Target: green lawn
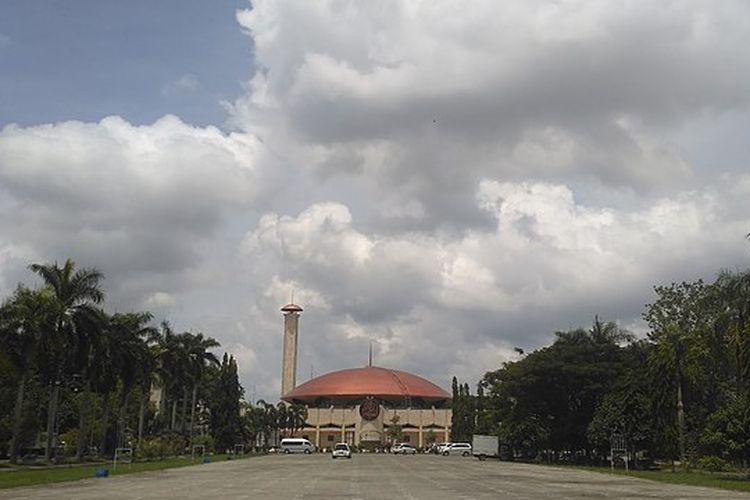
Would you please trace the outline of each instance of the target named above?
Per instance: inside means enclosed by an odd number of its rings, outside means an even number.
[[[112,461],[105,465],[77,465],[49,467],[36,469],[32,467],[18,467],[13,470],[4,469],[0,474],[0,489],[16,487],[77,480],[87,478],[94,478],[96,468],[103,467],[108,469],[110,475],[119,475],[195,465],[202,462],[197,457],[194,461],[188,458],[172,458],[148,462],[135,462],[131,464],[118,464],[117,469],[113,471]],[[213,462],[226,461],[228,455],[215,455],[211,457]],[[245,455],[246,458],[254,455]]]
[[[575,467],[582,469],[603,473],[629,476],[666,483],[717,488],[729,490],[750,492],[750,482],[736,474],[726,473],[719,473],[711,474],[697,471],[688,473],[684,472],[667,470],[645,471],[626,471],[622,469],[616,469],[612,472],[610,468],[600,467]]]

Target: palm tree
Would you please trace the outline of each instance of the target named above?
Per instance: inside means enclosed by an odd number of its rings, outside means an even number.
[[[276,427],[278,431],[280,431],[282,437],[284,437],[289,426],[289,417],[286,403],[282,402],[278,402],[276,408]]]
[[[267,448],[273,434],[278,431],[278,422],[277,407],[261,399],[257,401],[257,406],[262,410],[262,415],[260,419],[261,423],[261,430],[263,437],[263,445]]]
[[[185,346],[190,365],[190,377],[192,385],[191,411],[190,418],[189,435],[192,443],[194,428],[196,401],[198,388],[203,379],[208,366],[219,366],[219,359],[207,349],[220,346],[219,342],[210,337],[204,337],[202,332],[194,335],[190,334],[185,339]]]
[[[140,392],[140,396],[138,418],[137,443],[139,447],[142,444],[145,420],[145,413],[150,397],[150,392],[155,381],[156,371],[158,364],[158,354],[154,345],[146,345],[145,357],[141,359],[141,363],[138,381],[138,385]]]
[[[117,343],[115,353],[119,358],[115,364],[118,368],[119,379],[122,384],[120,407],[120,416],[118,420],[118,446],[124,446],[127,411],[130,393],[139,382],[150,361],[150,353],[146,340],[157,334],[156,329],[149,324],[153,318],[152,314],[147,312],[133,312],[124,314],[115,314],[111,320]]]
[[[591,330],[588,331],[595,343],[606,343],[619,344],[633,341],[636,338],[629,332],[619,327],[616,323],[612,322],[603,323],[596,314]]]
[[[684,391],[687,383],[700,378],[702,368],[699,359],[705,351],[704,344],[708,320],[704,306],[708,291],[701,280],[691,283],[682,283],[654,287],[658,297],[654,303],[648,305],[644,317],[651,329],[648,338],[654,344],[649,361],[650,366],[656,375],[655,380],[663,382],[676,392],[676,419],[680,460],[683,468],[687,469]]]
[[[74,262],[68,258],[62,267],[57,264],[32,264],[28,268],[41,277],[45,287],[51,291],[54,297],[54,322],[49,332],[44,333],[41,343],[46,364],[43,368],[44,376],[50,391],[47,420],[45,459],[51,459],[53,447],[53,433],[56,416],[60,385],[63,379],[66,358],[80,360],[76,354],[82,351],[81,347],[86,343],[86,326],[95,325],[100,317],[100,312],[95,306],[103,301],[104,293],[99,285],[104,276],[98,270],[84,268],[76,271]]]
[[[0,307],[0,347],[18,373],[18,384],[13,415],[12,434],[9,453],[11,463],[16,463],[19,449],[22,418],[22,412],[26,383],[34,368],[38,342],[42,332],[49,328],[52,296],[45,290],[32,290],[19,285],[12,298]]]
[[[292,436],[298,431],[303,429],[306,423],[308,416],[308,411],[306,406],[298,404],[293,404],[287,409],[288,417],[288,423]]]
[[[102,431],[99,449],[99,455],[106,455],[108,449],[111,406],[111,397],[117,386],[122,366],[121,347],[119,341],[117,328],[110,316],[106,321],[106,325],[93,347],[92,356],[93,360],[90,370],[90,378],[95,390],[102,396],[101,421],[101,427]]]
[[[162,391],[159,412],[162,418],[166,418],[167,405],[171,402],[171,415],[168,426],[169,430],[174,432],[176,428],[176,417],[178,398],[178,391],[182,390],[184,400],[186,400],[185,388],[187,383],[187,374],[189,367],[189,363],[184,341],[185,337],[181,334],[175,334],[167,321],[161,323],[161,332],[155,339],[158,361],[157,373]]]
[[[83,381],[83,389],[79,397],[79,422],[76,459],[81,461],[88,444],[88,437],[87,424],[90,420],[91,406],[91,391],[92,381],[97,363],[97,348],[107,327],[108,317],[100,310],[94,323],[90,323],[86,331],[85,342],[80,343],[77,354],[76,371]]]

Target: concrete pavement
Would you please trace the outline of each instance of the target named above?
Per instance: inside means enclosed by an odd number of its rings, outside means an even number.
[[[567,469],[493,461],[480,462],[472,457],[446,457],[430,455],[401,456],[374,454],[355,454],[351,460],[342,459],[332,460],[328,454],[310,455],[277,455],[106,478],[15,489],[0,490],[0,498],[15,499],[217,499],[240,498],[269,499],[305,499],[402,500],[425,499],[433,500],[546,499],[668,499],[750,499],[750,494],[687,486],[671,485],[627,477]]]

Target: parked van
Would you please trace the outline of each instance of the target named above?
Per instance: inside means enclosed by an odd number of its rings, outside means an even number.
[[[280,446],[280,450],[284,453],[288,454],[291,453],[304,453],[309,454],[315,451],[315,446],[309,440],[302,438],[286,438],[281,440]]]

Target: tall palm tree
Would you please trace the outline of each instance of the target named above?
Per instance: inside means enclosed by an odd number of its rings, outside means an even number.
[[[219,366],[219,360],[209,349],[220,346],[219,342],[210,337],[204,337],[202,333],[186,336],[186,351],[190,365],[190,377],[192,385],[191,411],[189,429],[189,436],[192,443],[194,429],[196,401],[198,388],[203,380],[206,370],[208,366]]]
[[[118,421],[118,446],[124,446],[127,412],[130,393],[140,381],[150,362],[151,355],[146,341],[158,333],[156,329],[148,324],[153,320],[152,314],[147,312],[133,312],[113,315],[111,322],[117,344],[115,353],[118,359],[115,365],[118,369],[118,375],[122,386],[120,406],[120,413]]]
[[[689,382],[702,378],[701,354],[705,352],[705,334],[708,320],[704,306],[707,299],[707,290],[702,280],[691,283],[682,283],[655,287],[658,298],[654,303],[648,305],[644,317],[651,329],[648,338],[655,345],[650,354],[649,365],[656,375],[655,379],[670,388],[665,393],[676,392],[676,419],[680,460],[683,468],[687,470],[689,466],[686,454],[685,404],[684,395]]]
[[[92,357],[93,359],[90,374],[91,382],[96,392],[100,394],[102,399],[101,416],[101,438],[99,448],[99,455],[106,455],[109,447],[110,416],[112,401],[112,395],[116,389],[122,368],[122,359],[117,329],[111,317],[107,317],[105,326],[93,347]]]
[[[158,358],[157,372],[161,388],[161,398],[159,408],[159,412],[163,419],[167,418],[167,405],[171,402],[171,415],[166,426],[170,431],[174,432],[176,428],[176,413],[179,393],[185,386],[188,367],[188,360],[185,349],[184,338],[179,334],[175,334],[168,322],[164,321],[161,326],[159,335],[154,339]]]
[[[154,345],[147,345],[145,355],[141,362],[140,370],[137,384],[140,391],[140,396],[138,418],[137,443],[139,447],[142,443],[145,421],[145,416],[146,408],[149,403],[151,389],[155,382],[156,372],[158,364],[158,355]]]
[[[101,341],[108,324],[108,316],[102,311],[98,311],[95,322],[89,323],[86,332],[85,342],[81,342],[77,350],[76,373],[82,378],[83,386],[81,393],[78,398],[79,402],[79,422],[76,459],[81,461],[88,444],[88,434],[87,425],[91,419],[92,408],[91,399],[92,382],[98,361],[97,354],[97,346]]]
[[[12,297],[0,307],[0,347],[18,373],[18,384],[12,422],[12,434],[9,453],[11,463],[16,463],[19,449],[23,407],[26,384],[34,369],[38,343],[42,332],[49,328],[52,308],[52,295],[46,290],[32,290],[19,285]]]
[[[104,294],[101,288],[102,273],[95,269],[83,268],[76,271],[74,262],[68,258],[61,268],[58,264],[32,264],[28,268],[41,277],[45,287],[51,291],[54,297],[54,323],[49,331],[42,339],[41,346],[44,350],[47,365],[43,368],[50,395],[47,419],[45,456],[47,460],[51,459],[53,451],[53,433],[56,416],[60,385],[63,378],[66,360],[74,359],[81,360],[77,354],[86,341],[86,326],[95,325],[100,316],[100,312],[95,306],[103,302]]]

